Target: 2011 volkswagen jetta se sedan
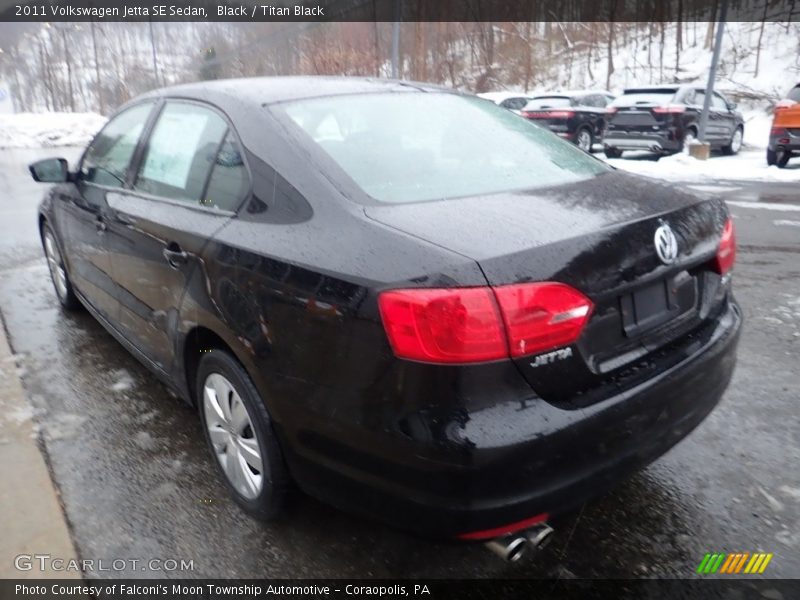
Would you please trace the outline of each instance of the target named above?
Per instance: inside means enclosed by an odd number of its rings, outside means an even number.
[[[196,405],[222,480],[244,511],[263,520],[279,513],[289,481],[327,502],[427,536],[479,540],[521,530],[578,504],[661,455],[698,425],[717,403],[732,376],[741,318],[730,288],[735,246],[732,218],[722,200],[702,199],[667,185],[619,172],[539,127],[481,99],[423,84],[342,78],[262,78],[199,83],[150,92],[124,105],[95,137],[73,171],[59,158],[31,165],[34,179],[53,183],[41,205],[39,226],[57,297],[67,310],[83,305],[126,347],[180,396]]]

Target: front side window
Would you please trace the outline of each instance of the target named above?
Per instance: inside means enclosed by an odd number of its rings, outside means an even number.
[[[722,110],[728,110],[727,103],[721,95],[715,93],[712,98],[713,106],[715,109]]]
[[[274,111],[284,116],[289,125],[301,129],[313,143],[330,156],[347,175],[367,194],[379,202],[398,203],[481,195],[561,184],[582,180],[610,170],[606,165],[540,127],[498,106],[471,97],[438,93],[384,93],[330,97],[289,102],[275,106]]]
[[[83,181],[111,187],[122,187],[125,183],[130,162],[153,105],[151,101],[127,109],[110,120],[92,142],[86,153],[81,166],[81,177]]]
[[[193,104],[180,102],[168,102],[161,112],[150,136],[142,163],[134,185],[134,189],[150,194],[176,200],[200,203],[211,171],[228,129],[226,121],[211,109]]]

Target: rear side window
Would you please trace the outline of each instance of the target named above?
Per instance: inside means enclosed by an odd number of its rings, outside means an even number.
[[[505,108],[512,110],[521,110],[528,102],[527,98],[516,97],[514,98],[510,98],[502,102],[501,105]]]
[[[129,108],[112,118],[95,138],[87,150],[81,166],[81,176],[83,181],[111,187],[122,187],[125,183],[131,159],[153,106],[152,101]]]
[[[605,97],[599,94],[591,94],[593,95],[584,96],[579,103],[585,106],[593,107],[602,108],[606,106],[606,101]]]
[[[214,162],[206,191],[201,201],[203,205],[234,211],[242,201],[249,188],[249,179],[240,147],[233,133],[229,131],[224,140]]]
[[[697,90],[693,93],[692,97],[691,104],[698,106],[704,106],[706,96],[704,91]]]
[[[192,104],[179,102],[168,102],[162,111],[150,136],[144,157],[133,189],[171,199],[200,203],[208,179],[228,130],[226,121],[211,109]]]
[[[654,105],[662,105],[669,104],[675,96],[676,90],[670,89],[665,90],[626,90],[623,95],[615,99],[610,105],[617,106]]]
[[[787,98],[796,102],[800,102],[800,84],[790,90],[787,95]]]
[[[727,110],[727,103],[721,95],[714,93],[712,97],[712,104],[715,109],[723,110]]]

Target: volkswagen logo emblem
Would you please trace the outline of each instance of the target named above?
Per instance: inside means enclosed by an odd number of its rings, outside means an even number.
[[[656,230],[654,236],[654,243],[657,255],[664,264],[671,264],[676,260],[678,253],[678,241],[671,227],[667,224],[663,222]]]

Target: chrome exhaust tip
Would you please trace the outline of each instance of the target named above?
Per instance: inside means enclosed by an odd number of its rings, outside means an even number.
[[[546,547],[553,540],[554,529],[546,523],[542,523],[533,527],[525,532],[529,544],[536,550],[540,550]]]
[[[529,542],[527,537],[523,535],[512,535],[488,541],[485,545],[488,549],[507,562],[517,562],[525,553]]]

